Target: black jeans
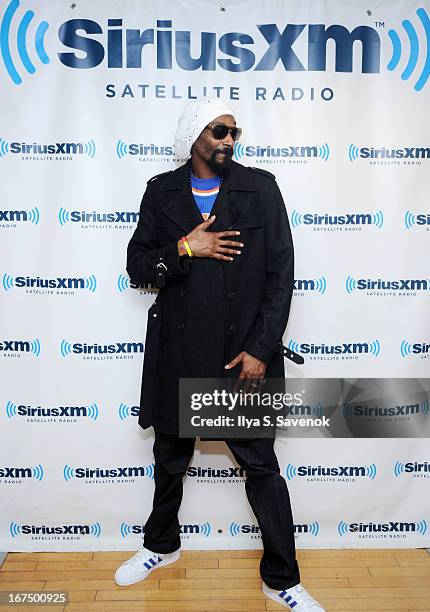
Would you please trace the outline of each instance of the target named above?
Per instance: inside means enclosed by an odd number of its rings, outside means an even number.
[[[285,589],[300,583],[299,567],[296,561],[293,520],[287,484],[280,474],[278,462],[273,448],[274,440],[265,438],[242,441],[225,440],[239,465],[245,469],[247,476],[245,486],[247,497],[260,527],[264,549],[260,565],[260,573],[263,580],[269,587],[276,589]],[[183,493],[183,478],[194,453],[195,438],[181,438],[156,431],[153,450],[155,459],[155,487],[152,511],[145,525],[144,546],[153,552],[168,553],[177,550],[181,546],[178,515]]]

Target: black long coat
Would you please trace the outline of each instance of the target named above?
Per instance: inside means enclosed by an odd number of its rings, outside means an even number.
[[[207,231],[240,230],[240,235],[231,239],[244,243],[241,255],[235,255],[232,262],[178,255],[177,240],[204,220],[193,198],[189,181],[190,161],[178,169],[150,179],[141,203],[139,222],[128,246],[127,257],[127,270],[132,283],[139,285],[156,282],[157,264],[161,262],[168,269],[159,268],[162,287],[154,305],[149,309],[142,381],[140,424],[144,429],[152,426],[163,433],[178,434],[178,400],[179,378],[206,378],[239,377],[241,364],[227,371],[223,367],[243,349],[267,363],[266,377],[285,378],[282,339],[287,323],[292,295],[294,258],[292,238],[285,206],[274,176],[263,170],[251,168],[232,162],[225,176],[212,212],[217,218]]]

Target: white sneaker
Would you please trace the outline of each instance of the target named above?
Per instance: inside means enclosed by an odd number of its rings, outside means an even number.
[[[265,595],[278,603],[287,607],[294,612],[325,612],[323,608],[313,599],[300,583],[299,584],[287,589],[281,590],[272,589],[263,582],[263,592]]]
[[[125,562],[116,570],[115,577],[116,584],[123,586],[131,585],[147,578],[152,571],[162,566],[167,565],[176,561],[180,558],[180,549],[173,552],[164,554],[160,553],[156,553],[145,548],[142,548],[135,555]]]

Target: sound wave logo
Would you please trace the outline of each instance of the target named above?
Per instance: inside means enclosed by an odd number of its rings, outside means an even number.
[[[44,476],[44,471],[42,465],[38,464],[40,465],[37,465],[32,468],[32,472],[33,478],[34,478],[39,481],[43,481],[42,480]]]
[[[33,207],[33,208],[27,211],[28,220],[32,223],[36,225],[38,225],[38,224],[40,220],[40,215],[39,210],[37,207]]]
[[[399,477],[405,470],[405,465],[399,461],[396,461],[394,467],[394,473],[396,477]]]
[[[87,412],[87,416],[94,421],[98,420],[99,414],[99,409],[97,404],[95,403],[94,403],[86,407]]]
[[[63,339],[60,344],[60,351],[62,356],[65,357],[71,354],[72,352],[72,344]]]
[[[7,7],[0,23],[0,50],[6,70],[13,82],[17,85],[22,84],[22,79],[13,61],[10,46],[10,31],[13,19],[20,4],[19,0],[12,0]],[[28,51],[27,36],[29,26],[34,16],[34,12],[28,9],[23,16],[20,21],[17,32],[17,51],[23,66],[29,74],[34,74],[36,69],[30,58]],[[49,25],[47,21],[41,21],[35,32],[34,39],[34,44],[36,53],[40,61],[45,65],[50,63],[50,59],[47,54],[44,45],[44,38]]]
[[[368,343],[369,349],[369,353],[376,357],[378,357],[380,353],[380,346],[379,339],[378,341],[377,339],[373,341]]]
[[[0,158],[4,157],[5,156],[9,153],[9,143],[3,139],[1,137],[0,139]],[[1,29],[0,31],[0,38],[1,36]],[[0,47],[1,49],[1,44]]]
[[[59,210],[58,214],[58,218],[61,225],[62,226],[66,224],[66,223],[70,221],[70,212],[65,209],[61,207]]]
[[[123,140],[119,140],[117,141],[116,150],[117,156],[120,160],[128,154],[128,149],[127,144],[122,141]]]
[[[419,343],[411,344],[408,340],[402,339],[400,346],[400,350],[401,356],[405,358],[411,355],[416,354],[425,354],[429,352],[430,346],[428,343]]]
[[[318,536],[319,531],[320,527],[318,522],[315,521],[315,522],[310,523],[307,525],[308,529],[309,530],[306,532],[315,537]]]
[[[349,160],[351,161],[351,162],[356,160],[359,156],[359,149],[356,145],[350,144],[348,151]]]
[[[2,281],[3,287],[5,291],[8,291],[14,288],[14,277],[7,273],[4,273]]]
[[[243,144],[238,142],[237,141],[234,145],[233,150],[233,157],[236,161],[237,160],[241,158],[244,157],[245,153],[245,148]]]
[[[199,534],[200,534],[206,537],[209,537],[211,533],[211,526],[209,522],[206,522],[198,525],[199,529]]]
[[[375,479],[376,475],[376,466],[375,464],[371,464],[368,466],[366,466],[366,476],[371,479]]]
[[[130,281],[128,277],[122,274],[121,273],[118,277],[117,284],[118,291],[122,293],[123,292],[130,288]]]
[[[13,538],[14,538],[20,535],[21,533],[21,526],[15,523],[16,522],[11,522],[9,528],[10,533]]]
[[[90,534],[93,535],[98,538],[101,534],[101,527],[99,523],[97,522],[91,525],[90,526]]]
[[[349,530],[348,528],[348,524],[346,522],[342,521],[341,520],[338,524],[338,529],[337,527],[338,532],[341,537],[347,534]]]
[[[420,51],[420,46],[417,31],[411,21],[407,19],[402,21],[402,25],[408,38],[409,56],[407,63],[401,74],[401,79],[407,81],[413,74],[418,62]],[[421,72],[415,83],[414,88],[417,92],[421,91],[426,84],[430,74],[430,20],[428,14],[423,8],[419,8],[416,12],[419,19],[426,38],[425,62]],[[388,34],[392,44],[392,56],[386,68],[391,71],[395,70],[399,64],[402,53],[402,45],[400,37],[394,29],[389,29]]]
[[[347,279],[346,277],[346,284],[345,282],[347,294],[350,294],[355,290],[357,289],[357,281],[350,276],[348,275]]]
[[[319,146],[318,151],[318,157],[322,158],[324,161],[328,161],[330,156],[330,149],[328,144],[324,143],[323,145]]]
[[[85,288],[94,293],[96,291],[97,283],[96,278],[94,274],[93,274],[86,278],[85,279]]]
[[[84,154],[88,156],[92,159],[94,158],[96,152],[96,148],[94,140],[91,140],[85,143],[84,144]]]
[[[241,534],[241,525],[236,522],[232,522],[231,524],[230,522],[229,531],[231,536],[234,537]]]
[[[67,482],[71,480],[75,476],[74,472],[74,468],[73,468],[67,464],[66,464],[63,469],[63,476],[64,478]]]
[[[379,228],[382,228],[384,221],[384,216],[382,210],[378,210],[374,213],[372,213],[372,224]]]
[[[293,464],[288,463],[285,469],[285,474],[288,480],[291,480],[297,476],[297,467]]]
[[[8,418],[12,418],[17,415],[17,405],[10,401],[9,400],[6,404],[6,414]]]
[[[298,212],[294,209],[291,214],[291,222],[294,229],[303,223],[303,214]]]

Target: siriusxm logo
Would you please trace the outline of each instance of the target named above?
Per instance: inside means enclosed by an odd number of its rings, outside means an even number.
[[[335,345],[327,344],[299,343],[292,339],[288,343],[288,347],[292,350],[303,354],[304,355],[309,355],[311,359],[339,359],[357,358],[361,355],[371,355],[378,358],[380,352],[380,343],[377,339],[370,342],[363,342],[343,343]]]
[[[372,162],[376,160],[415,160],[430,159],[430,147],[406,147],[394,149],[394,148],[383,147],[379,148],[369,147],[358,147],[354,144],[350,144],[348,150],[348,157],[351,162],[353,162],[359,159],[368,160]]]
[[[231,537],[235,537],[243,535],[249,535],[253,538],[261,538],[261,534],[260,527],[255,524],[241,524],[234,521],[229,524],[229,532]],[[294,533],[302,535],[307,534],[311,535],[315,537],[319,534],[320,526],[317,520],[311,523],[301,524],[294,524]]]
[[[119,418],[123,421],[128,418],[130,417],[134,417],[139,416],[140,412],[140,406],[129,406],[121,402],[118,408],[118,414]]]
[[[147,478],[154,479],[154,464],[150,464],[146,466],[132,466],[112,468],[104,468],[76,467],[72,467],[66,464],[63,470],[63,476],[67,483],[74,479],[79,479],[108,481],[112,478],[112,481],[121,482],[121,479],[130,479],[146,477]]]
[[[426,359],[430,357],[430,342],[417,342],[412,344],[406,340],[402,340],[400,347],[401,356],[405,358],[409,356],[419,355],[421,359]]]
[[[410,474],[414,477],[421,477],[430,478],[430,465],[428,461],[422,462],[412,461],[404,463],[397,460],[394,464],[394,476],[399,477],[403,474]]]
[[[220,36],[215,32],[200,32],[200,56],[196,60],[191,53],[193,33],[189,31],[173,31],[172,20],[157,20],[156,28],[148,28],[143,31],[136,29],[122,29],[123,19],[108,19],[106,50],[101,40],[82,36],[82,32],[91,36],[104,34],[102,26],[94,21],[86,19],[73,19],[61,25],[59,32],[60,41],[67,47],[84,52],[85,56],[71,52],[58,53],[58,57],[63,64],[71,68],[93,68],[101,64],[107,51],[107,67],[112,68],[142,68],[142,55],[141,50],[144,46],[156,48],[156,69],[170,70],[179,68],[186,71],[201,69],[205,71],[215,71],[218,67],[229,72],[260,71],[272,71],[281,63],[285,71],[326,71],[326,47],[328,40],[333,40],[337,46],[342,46],[342,53],[336,52],[335,67],[336,72],[353,72],[353,42],[360,39],[362,45],[362,63],[361,68],[363,73],[376,73],[380,71],[380,37],[374,28],[360,25],[351,32],[343,25],[332,25],[327,28],[322,24],[287,24],[281,32],[276,24],[257,25],[255,36],[266,43],[267,48],[261,57],[257,57],[250,47],[255,44],[254,36],[241,32],[228,32]],[[291,48],[307,27],[308,36],[307,65],[303,63]],[[217,58],[217,48],[225,55],[230,57]],[[125,55],[123,51],[125,41]]]
[[[407,210],[404,216],[404,224],[407,229],[411,229],[414,225],[421,226],[430,226],[430,213],[413,213]]]
[[[28,160],[38,160],[38,161],[50,159],[63,160],[65,159],[70,160],[74,156],[87,156],[93,159],[97,150],[93,140],[85,142],[66,142],[47,144],[45,143],[41,144],[36,142],[30,143],[13,141],[12,143],[0,138],[0,158],[10,155],[18,154],[22,156],[21,159]]]
[[[324,161],[328,161],[330,154],[330,149],[327,143],[320,145],[307,145],[303,146],[299,145],[291,145],[278,147],[268,145],[264,146],[256,145],[249,145],[245,146],[241,143],[237,142],[234,146],[234,152],[233,156],[236,161],[242,158],[254,158],[257,162],[262,160],[269,159],[272,161],[275,159],[281,159],[286,162],[290,162],[294,163],[296,159],[320,158]]]
[[[350,533],[359,535],[364,534],[382,534],[417,533],[421,535],[426,535],[428,528],[427,523],[424,519],[418,522],[396,522],[390,521],[386,523],[375,523],[371,522],[367,523],[347,523],[341,520],[338,524],[338,534],[342,537]]]
[[[310,212],[300,212],[293,210],[290,216],[292,227],[296,229],[302,226],[312,226],[315,231],[329,230],[334,231],[352,231],[357,230],[357,226],[368,226],[373,225],[380,229],[383,226],[384,218],[382,211],[362,213],[347,213],[338,215],[314,213]]]
[[[38,420],[38,419],[54,421],[63,422],[77,421],[77,419],[82,418],[88,419],[93,421],[97,421],[99,417],[99,409],[96,403],[86,406],[58,406],[47,408],[39,406],[23,405],[18,405],[10,401],[6,402],[6,414],[9,419],[17,417],[26,417],[27,421]]]
[[[37,525],[30,525],[24,524],[20,525],[11,521],[9,529],[12,539],[21,536],[91,536],[100,537],[101,533],[101,527],[99,522],[87,525],[73,524],[57,526]],[[65,538],[48,538],[51,539],[70,539],[67,537]],[[33,538],[34,539],[49,539],[43,537]],[[76,540],[80,538],[72,538]]]
[[[131,358],[130,356],[137,353],[143,353],[144,349],[144,344],[141,342],[119,342],[112,344],[100,344],[96,343],[92,344],[77,342],[73,344],[63,339],[60,344],[60,353],[63,358],[73,354],[83,356],[84,359],[93,359],[105,357],[106,358],[123,358],[122,356],[127,355]]]
[[[118,225],[133,225],[138,222],[139,212],[127,211],[103,212],[90,211],[92,212],[83,210],[79,211],[76,210],[70,211],[62,207],[58,211],[58,220],[61,226],[63,226],[68,223],[79,223],[83,226],[90,226],[92,227],[97,224],[104,224],[109,226]]]
[[[37,465],[32,467],[0,467],[0,478],[5,479],[9,479],[13,480],[32,479],[39,481],[39,482],[43,480],[44,476],[44,470],[42,464]]]
[[[374,479],[377,471],[375,464],[366,465],[344,466],[328,466],[296,465],[289,463],[285,469],[285,474],[288,480],[291,480],[297,477],[306,477],[311,480],[321,480],[321,477],[329,477],[333,480],[336,478],[340,480],[344,479],[367,478]]]
[[[23,276],[13,276],[5,272],[2,281],[2,286],[5,291],[9,291],[15,288],[22,288],[31,293],[38,291],[31,291],[34,289],[40,289],[73,290],[87,290],[93,293],[95,292],[97,285],[96,277],[93,274],[87,277],[67,277],[45,278],[39,276],[35,277]],[[56,292],[61,294],[61,291]]]
[[[416,295],[417,292],[426,292],[430,290],[430,279],[409,279],[387,280],[379,278],[377,279],[364,278],[356,279],[348,275],[345,281],[345,289],[348,294],[358,291],[366,291],[368,295],[389,294],[397,295],[398,294],[412,294]]]
[[[0,341],[0,352],[6,357],[11,357],[20,356],[21,353],[30,353],[39,358],[41,351],[41,345],[38,339],[32,340],[4,340]]]
[[[408,418],[412,415],[416,415],[420,414],[427,415],[429,409],[427,399],[419,403],[391,406],[380,406],[376,404],[372,405],[366,404],[352,404],[344,403],[342,407],[343,416],[348,418],[352,416],[357,417],[363,417],[367,420],[378,420],[382,418],[396,418],[396,420],[406,417]]]
[[[231,466],[227,468],[221,468],[194,466],[190,466],[187,470],[187,475],[189,478],[206,479],[216,479],[220,480],[227,479],[242,479],[246,477],[246,472],[244,468]]]
[[[0,210],[0,227],[9,227],[11,223],[15,227],[17,223],[28,222],[38,226],[40,219],[40,213],[38,207],[33,207],[32,209],[24,210]]]
[[[354,68],[354,43],[360,40],[361,72],[375,74],[381,71],[381,37],[376,27],[360,25],[351,30],[340,24],[257,24],[252,31],[219,33],[207,31],[175,30],[172,19],[157,20],[153,27],[123,28],[123,18],[107,19],[107,27],[91,19],[76,18],[66,21],[57,28],[59,42],[69,50],[57,52],[58,61],[69,68],[78,69],[95,68],[104,62],[107,68],[132,69],[154,67],[158,70],[215,71],[219,69],[234,73],[250,71],[272,71],[279,68],[287,72],[319,72],[327,70],[327,47],[334,44],[334,71],[341,73],[351,73]],[[20,5],[19,0],[11,0],[0,17],[2,37],[1,52],[7,73],[14,84],[21,85],[22,79],[17,67],[18,58],[24,69],[31,75],[37,70],[29,55],[27,31],[35,13],[29,9],[22,15],[15,15]],[[416,25],[404,18],[402,24],[409,42],[406,46],[409,56],[400,77],[405,81],[416,75],[414,90],[421,91],[430,77],[429,58],[429,43],[421,45],[420,39],[430,41],[430,20],[424,8],[416,10]],[[401,38],[395,29],[390,29],[384,39],[391,48],[391,56],[386,68],[392,72],[399,66],[403,51]],[[50,64],[45,48],[45,36],[50,24],[42,20],[33,34],[36,55],[42,64]],[[301,58],[293,48],[297,41],[304,42],[306,47]],[[11,49],[11,32],[17,29],[16,48]],[[17,23],[12,23],[15,16]]]
[[[305,292],[314,292],[322,294],[326,292],[327,287],[326,276],[322,276],[314,279],[295,279],[293,288],[294,290],[294,295],[304,295]]]
[[[131,288],[138,289],[142,293],[148,294],[153,293],[158,293],[158,288],[154,284],[148,283],[138,286],[131,284],[129,277],[123,274],[119,274],[117,280],[117,288],[120,293],[122,293]]]
[[[174,158],[175,154],[174,146],[149,144],[140,144],[134,143],[126,144],[123,140],[118,140],[116,146],[116,153],[118,158],[121,159],[127,156],[143,158],[142,161],[159,161],[163,158]]]
[[[206,537],[210,536],[212,529],[210,522],[205,522],[200,524],[180,524],[180,535],[185,537],[189,537],[191,535],[202,535]],[[120,531],[121,537],[125,538],[130,535],[144,534],[145,530],[145,526],[140,524],[135,525],[124,522],[122,522],[120,526]]]

